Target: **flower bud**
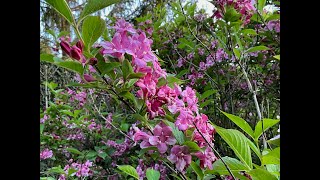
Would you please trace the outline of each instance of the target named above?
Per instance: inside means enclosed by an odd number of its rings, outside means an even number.
[[[69,43],[65,41],[61,41],[60,44],[61,47],[64,52],[70,56],[71,50],[70,44]]]
[[[84,47],[84,43],[83,45],[82,41],[78,41],[76,44],[76,46],[81,50],[81,54],[82,52]]]
[[[89,63],[89,64],[93,66],[96,65],[98,60],[96,59],[98,58],[92,57],[94,58],[90,58]]]
[[[72,46],[70,53],[70,56],[75,59],[78,60],[82,59],[81,58],[82,53],[80,49],[76,46]]]
[[[84,79],[88,82],[92,82],[96,80],[94,77],[88,74],[84,74]]]

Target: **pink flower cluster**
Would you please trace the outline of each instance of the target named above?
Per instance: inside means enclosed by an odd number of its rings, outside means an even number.
[[[162,162],[150,164],[152,165],[148,167],[144,162],[142,159],[139,159],[138,165],[136,169],[137,173],[138,171],[139,179],[142,180],[146,177],[146,170],[149,168],[156,170],[160,172],[160,180],[165,180],[167,175],[166,174],[167,170],[166,166],[161,163]]]
[[[74,175],[78,177],[86,177],[91,176],[93,175],[93,171],[89,168],[93,166],[93,163],[88,160],[86,162],[82,164],[80,163],[74,162],[70,165],[67,164],[64,168],[65,173],[70,176],[74,176]],[[68,174],[69,168],[77,170],[75,173],[71,174],[70,175]],[[61,174],[58,180],[66,180],[66,176]],[[74,161],[71,158],[70,162]]]
[[[103,48],[101,53],[118,58],[121,62],[124,58],[124,54],[128,54],[132,56],[132,65],[135,72],[146,74],[137,81],[136,85],[140,88],[137,93],[137,97],[144,99],[147,107],[147,111],[150,119],[160,116],[164,116],[166,113],[164,104],[173,115],[179,113],[175,125],[180,130],[185,131],[188,129],[194,130],[192,138],[201,148],[206,147],[206,142],[197,131],[195,128],[195,124],[209,143],[213,144],[213,135],[215,131],[212,125],[208,123],[208,117],[203,114],[199,114],[198,105],[198,99],[195,90],[189,87],[182,91],[181,87],[175,84],[173,88],[167,85],[157,86],[159,77],[166,79],[167,75],[165,71],[161,68],[157,58],[151,50],[152,40],[148,39],[144,32],[138,32],[134,30],[132,25],[121,19],[116,22],[114,28],[116,32],[111,42],[105,42],[101,43]],[[148,132],[133,125],[135,132],[132,137],[136,142],[141,141],[140,148],[146,148],[152,146],[156,146],[158,150],[161,154],[165,154],[170,146],[174,145],[168,158],[180,171],[184,171],[191,163],[191,154],[186,146],[175,145],[177,140],[173,137],[172,128],[161,122]],[[204,152],[199,152],[194,154],[200,158],[201,167],[213,168],[209,164],[216,160],[214,153],[207,148]],[[225,57],[224,51],[219,50],[220,56]],[[188,55],[187,59],[193,59],[194,53]]]
[[[74,102],[75,100],[79,102],[79,106],[82,107],[83,107],[86,101],[87,97],[87,93],[85,91],[77,92],[74,91],[70,89],[69,88],[67,93],[70,95],[71,95],[70,100],[70,102]]]
[[[48,148],[44,149],[41,153],[40,151],[40,160],[43,160],[51,158],[53,155],[53,154],[52,150],[50,150]]]
[[[242,16],[243,22],[244,20],[244,25],[248,24],[249,23],[254,11],[256,10],[254,6],[255,0],[235,0],[237,1],[231,0],[217,0],[218,5],[222,8],[218,8],[218,9],[214,14],[215,17],[219,19],[220,18],[222,18],[222,13],[220,10],[220,9],[224,9],[224,7],[229,6],[233,6]]]

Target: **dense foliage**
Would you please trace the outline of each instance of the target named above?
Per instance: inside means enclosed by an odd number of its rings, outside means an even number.
[[[213,14],[209,16],[203,9],[197,9],[195,3],[174,1],[167,5],[158,2],[152,12],[136,18],[132,24],[122,18],[108,17],[108,21],[92,14],[119,1],[89,0],[84,6],[83,10],[75,17],[65,0],[45,0],[53,9],[73,27],[76,37],[68,36],[69,33],[56,35],[52,32],[57,45],[54,52],[44,52],[39,56],[42,62],[49,63],[68,70],[76,74],[68,85],[45,81],[46,95],[54,98],[46,98],[46,104],[40,111],[40,179],[176,179],[240,179],[267,180],[280,178],[280,137],[279,133],[280,87],[279,65],[280,61],[280,3],[263,0],[218,0],[212,2],[215,8]],[[62,57],[57,53],[59,48],[63,52]]]

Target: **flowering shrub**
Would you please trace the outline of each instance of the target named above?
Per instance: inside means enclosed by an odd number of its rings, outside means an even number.
[[[90,14],[109,5],[98,1],[89,1],[77,22],[64,0],[46,1],[74,27],[78,39],[73,41],[70,37],[60,38],[60,47],[67,57],[62,59],[49,54],[41,54],[39,59],[76,72],[75,83],[71,83],[67,89],[56,89],[57,84],[45,82],[56,99],[40,115],[41,151],[40,156],[41,176],[59,179],[121,179],[125,178],[146,179],[167,179],[171,178],[184,179],[196,178],[203,179],[276,179],[280,177],[279,165],[280,147],[270,147],[274,140],[267,141],[266,131],[280,120],[265,118],[261,112],[255,88],[262,83],[249,78],[245,63],[271,65],[273,71],[277,69],[276,59],[280,60],[279,51],[276,44],[269,43],[269,39],[277,38],[271,33],[279,33],[279,21],[276,17],[266,22],[273,14],[263,11],[261,3],[256,5],[251,1],[216,1],[216,10],[211,18],[202,13],[194,15],[195,5],[187,4],[183,6],[180,1],[172,3],[172,10],[177,16],[174,23],[160,24],[165,22],[160,18],[152,22],[150,15],[138,18],[137,26],[118,18],[111,27],[106,28],[104,20],[97,16],[90,16]],[[220,107],[210,107],[209,97],[215,95],[217,101],[226,98],[226,85],[233,86],[233,93],[243,92],[250,93],[257,112],[258,122],[253,130],[248,122],[240,117],[227,113],[229,106],[226,101],[221,101]],[[242,130],[222,128],[212,120],[222,113]],[[222,155],[218,150],[219,145],[215,140],[218,133],[220,137],[219,143],[224,141],[232,150],[237,159]],[[260,70],[258,77],[269,77],[264,82],[267,87],[273,85],[278,73],[266,74]],[[236,110],[240,112],[246,109],[246,105],[236,105],[242,103],[242,96],[231,104],[232,111]],[[208,29],[195,34],[191,27],[198,24]],[[187,25],[182,31],[170,32],[175,24]],[[247,40],[253,32],[262,36],[255,42]],[[260,15],[262,19],[256,25],[250,22]],[[158,57],[166,54],[170,64]],[[242,83],[237,75],[240,71],[244,77]],[[213,40],[208,41],[208,32],[212,33]],[[266,45],[254,46],[261,41]],[[104,32],[109,33],[109,38],[105,38]],[[156,33],[169,35],[162,37]],[[102,36],[102,41],[95,42]],[[215,109],[214,113],[210,112],[211,108]],[[221,32],[214,30],[220,27]],[[256,30],[250,29],[252,25]],[[171,59],[176,59],[173,64]]]

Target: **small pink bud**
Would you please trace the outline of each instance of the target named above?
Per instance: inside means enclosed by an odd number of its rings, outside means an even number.
[[[98,61],[97,58],[93,58],[95,57],[91,58],[90,57],[89,64],[93,66],[98,63],[96,62]]]
[[[88,74],[84,74],[84,79],[88,82],[92,82],[96,80],[94,77]]]
[[[78,60],[82,59],[81,58],[82,53],[80,49],[76,46],[72,46],[70,53],[70,56],[75,59]]]
[[[64,52],[70,56],[71,50],[70,44],[69,43],[65,41],[61,41],[60,44],[61,47]]]
[[[78,41],[76,44],[76,46],[81,50],[81,54],[82,52],[84,47],[84,43],[83,45],[82,41]]]

